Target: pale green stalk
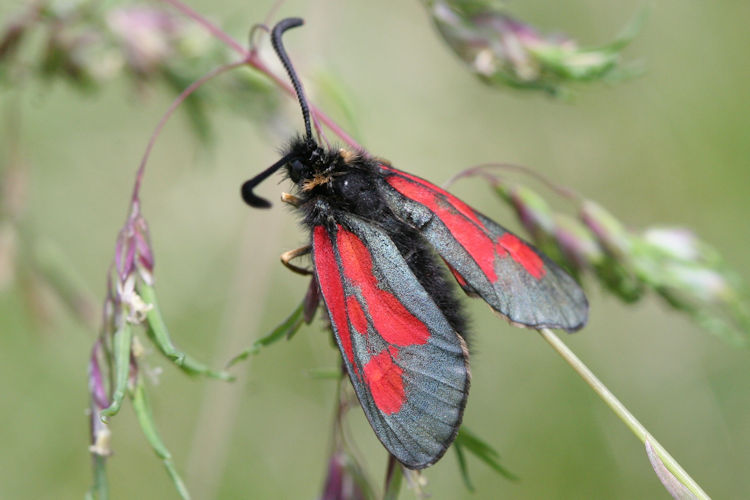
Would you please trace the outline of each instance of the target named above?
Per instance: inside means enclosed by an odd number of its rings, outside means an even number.
[[[540,329],[539,332],[542,336],[603,400],[612,410],[644,444],[648,442],[670,472],[680,481],[699,499],[710,500],[710,498],[693,479],[666,450],[608,389],[574,353],[565,345],[555,333],[548,329]]]

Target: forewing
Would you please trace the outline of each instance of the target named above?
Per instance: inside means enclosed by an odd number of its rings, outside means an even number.
[[[452,328],[438,307],[417,280],[387,234],[380,229],[354,216],[341,213],[330,217],[327,224],[315,226],[313,230],[313,258],[316,276],[347,371],[365,414],[379,439],[393,456],[409,468],[420,469],[429,466],[439,459],[454,439],[460,424],[469,388],[468,354],[463,339]]]
[[[530,245],[449,193],[425,180],[385,165],[380,165],[385,175],[379,184],[379,188],[387,204],[396,216],[419,231],[431,244],[448,265],[461,286],[468,294],[480,296],[494,309],[514,323],[533,328],[560,328],[570,331],[580,329],[587,320],[588,304],[582,289],[568,274],[543,254]]]

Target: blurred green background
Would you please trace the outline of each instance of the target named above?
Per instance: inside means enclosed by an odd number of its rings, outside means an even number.
[[[276,16],[302,16],[308,25],[287,37],[287,47],[315,102],[314,75],[327,74],[347,93],[357,122],[349,123],[331,106],[329,111],[371,151],[412,172],[440,183],[462,168],[488,160],[522,163],[602,204],[633,228],[660,223],[685,226],[721,250],[727,261],[749,280],[750,70],[748,63],[750,2],[655,2],[645,27],[625,55],[646,62],[645,76],[613,87],[588,87],[570,104],[535,95],[493,90],[478,83],[442,44],[419,2],[289,1]],[[306,242],[292,214],[277,203],[271,211],[250,211],[238,197],[239,184],[278,158],[277,149],[302,123],[291,98],[275,123],[253,123],[219,106],[210,112],[218,137],[210,149],[200,145],[180,113],[169,124],[152,155],[142,194],[143,210],[151,228],[161,306],[177,344],[217,367],[279,323],[303,297],[307,281],[278,265],[278,254]],[[476,494],[466,492],[452,452],[425,473],[432,498],[669,498],[649,466],[642,445],[535,333],[511,328],[476,300],[468,303],[474,329],[473,382],[464,423],[499,450],[504,464],[522,479],[511,483],[470,458]],[[330,446],[335,383],[309,378],[307,370],[336,367],[338,356],[318,320],[288,343],[278,344],[233,369],[239,379],[233,384],[184,377],[155,352],[146,360],[154,371],[164,368],[150,392],[159,427],[195,498],[316,498],[322,487]],[[713,498],[744,498],[750,493],[750,353],[726,345],[651,297],[631,307],[621,303],[588,281],[592,320],[582,332],[564,338]],[[21,120],[2,124],[5,138],[17,127],[19,150],[31,167],[25,223],[37,239],[56,245],[98,304],[102,300],[115,237],[125,217],[133,175],[152,129],[172,98],[166,91],[136,97],[131,85],[123,81],[86,96],[62,84],[30,86],[22,91],[2,90],[1,107],[17,101]],[[81,498],[91,482],[88,451],[86,367],[95,332],[83,329],[59,304],[32,310],[18,286],[0,294],[0,498]],[[177,498],[171,483],[140,432],[128,405],[112,424],[114,455],[109,464],[112,498]],[[610,41],[642,3],[574,0],[566,3],[533,1],[513,3],[513,13],[545,30],[562,30],[586,44]],[[264,20],[272,2],[201,1],[189,3],[244,41],[249,25]],[[352,412],[350,423],[374,481],[381,485],[386,456],[360,412]],[[479,181],[463,181],[453,191],[510,228],[519,229],[514,217]],[[287,186],[267,181],[258,192],[273,199]],[[6,0],[0,6],[2,18],[23,4]]]

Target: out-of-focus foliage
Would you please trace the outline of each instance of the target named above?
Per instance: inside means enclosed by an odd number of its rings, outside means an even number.
[[[481,80],[492,86],[544,91],[554,96],[567,96],[571,86],[577,83],[619,80],[634,74],[636,68],[623,66],[620,53],[628,45],[638,32],[645,16],[645,11],[641,12],[614,42],[599,46],[581,47],[573,38],[560,34],[543,35],[535,27],[519,20],[511,15],[501,2],[494,0],[422,0],[438,31],[451,49]]]
[[[164,4],[137,2],[111,5],[93,0],[60,1],[34,0],[0,27],[0,83],[7,88],[21,86],[30,79],[40,79],[51,84],[62,79],[81,92],[93,92],[119,78],[126,77],[132,81],[138,92],[145,93],[163,85],[177,94],[210,70],[229,61],[229,53],[225,46],[217,42],[202,28]],[[205,140],[212,137],[207,108],[217,103],[243,113],[255,120],[267,120],[278,103],[278,95],[268,81],[249,69],[234,70],[217,84],[199,89],[182,104],[197,135]]]
[[[229,382],[233,378],[226,372],[212,370],[175,347],[159,309],[154,286],[154,257],[147,224],[140,211],[140,201],[134,196],[130,214],[119,234],[115,245],[114,260],[109,276],[107,294],[103,306],[101,332],[94,345],[89,363],[89,376],[91,445],[89,449],[93,456],[94,480],[90,495],[99,500],[109,497],[104,461],[112,454],[110,419],[119,413],[125,397],[129,397],[142,431],[157,456],[161,459],[181,498],[188,500],[190,496],[170,453],[159,434],[147,396],[143,371],[144,348],[136,336],[135,327],[142,326],[153,343],[169,360],[189,375],[201,375]]]
[[[466,457],[466,452],[470,453],[506,479],[515,480],[519,478],[502,465],[499,460],[499,454],[495,449],[464,426],[462,426],[453,444],[453,448],[456,453],[457,460],[465,485],[470,491],[474,491],[475,489],[470,479]]]
[[[626,228],[624,224],[599,204],[589,200],[574,200],[579,209],[577,218],[554,212],[548,203],[539,194],[525,186],[504,181],[500,177],[489,176],[497,193],[513,207],[522,223],[542,250],[553,256],[573,273],[579,275],[584,271],[590,271],[608,290],[627,302],[638,301],[647,289],[654,291],[676,310],[689,314],[698,324],[732,344],[742,346],[750,346],[750,296],[747,285],[741,282],[739,275],[721,257],[718,251],[699,239],[689,229],[657,226],[638,231]],[[475,168],[467,174],[479,173]],[[570,196],[570,192],[559,190]]]

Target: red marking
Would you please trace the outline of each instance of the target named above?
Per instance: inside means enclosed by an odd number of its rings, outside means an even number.
[[[463,277],[449,264],[445,262],[451,272],[461,287],[466,287],[467,283]]]
[[[347,310],[351,324],[357,332],[363,335],[367,335],[367,320],[360,304],[355,296],[349,296],[346,298]]]
[[[514,235],[510,233],[504,233],[498,240],[498,245],[509,253],[512,259],[522,265],[527,272],[537,279],[541,279],[546,273],[543,261],[535,252]]]
[[[313,238],[315,267],[319,285],[332,321],[346,356],[356,372],[358,367],[354,362],[354,357],[350,332],[346,312],[346,305],[343,287],[331,241],[326,229],[320,225],[314,227]]]
[[[377,332],[387,343],[402,346],[426,343],[430,335],[428,328],[401,304],[393,294],[379,288],[377,279],[373,272],[372,258],[369,251],[356,235],[339,227],[337,234],[337,246],[340,255],[345,276],[355,286],[359,287],[374,328]]]
[[[447,199],[439,199],[439,194],[424,188],[416,183],[399,176],[394,175],[387,178],[387,182],[404,196],[425,206],[434,212],[445,225],[450,232],[472,257],[489,280],[493,283],[498,279],[494,266],[496,257],[503,257],[506,253],[504,249],[495,247],[492,240],[487,234],[473,211],[466,205],[456,198],[444,192]],[[453,204],[454,200],[460,203],[472,213],[470,218]],[[480,224],[479,226],[471,223],[467,218]],[[499,250],[499,254],[495,253]]]
[[[413,181],[420,184],[428,189],[428,190],[436,192],[444,196],[451,205],[459,212],[479,226],[484,228],[484,226],[477,216],[475,211],[471,207],[461,200],[448,192],[424,179],[412,175],[385,165],[381,165],[381,167],[396,173]],[[389,177],[388,181],[393,185],[390,181]]]
[[[376,406],[385,414],[392,414],[398,412],[401,408],[405,400],[405,395],[402,375],[403,371],[398,365],[394,364],[390,354],[386,349],[377,355],[372,357],[364,367],[364,374],[365,380],[369,388]]]

